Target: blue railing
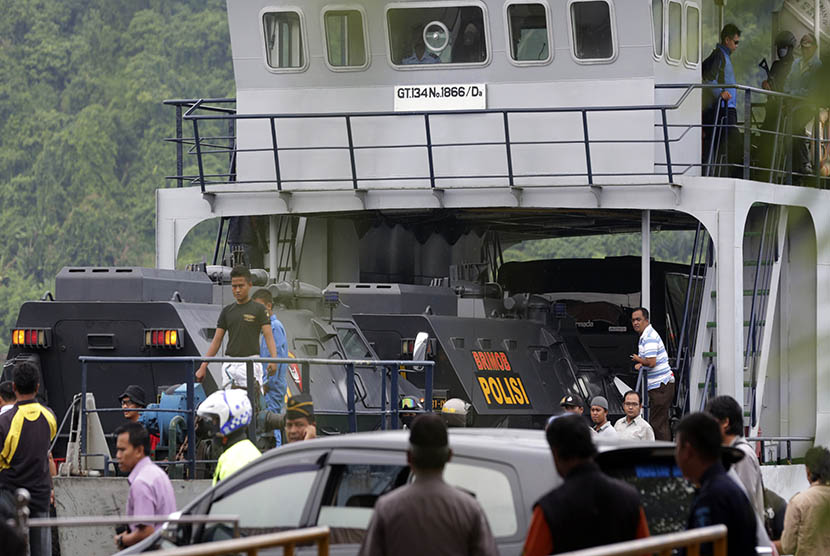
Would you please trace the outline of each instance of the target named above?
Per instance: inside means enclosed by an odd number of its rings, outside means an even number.
[[[152,357],[79,356],[81,367],[80,451],[81,458],[102,454],[87,454],[87,430],[86,413],[123,412],[125,408],[86,409],[88,386],[88,367],[90,363],[179,363],[185,366],[186,400],[186,410],[156,408],[130,411],[148,411],[184,414],[187,428],[187,459],[180,462],[168,462],[172,465],[188,465],[191,478],[195,477],[195,465],[202,462],[195,459],[195,429],[194,425],[196,412],[194,393],[196,362],[216,363],[243,362],[248,363],[248,392],[250,397],[255,396],[256,388],[253,378],[253,363],[301,364],[305,367],[313,365],[344,366],[346,375],[346,397],[349,432],[357,432],[357,415],[379,415],[381,429],[386,429],[386,416],[390,417],[392,428],[398,428],[399,404],[393,403],[398,397],[398,373],[401,369],[410,372],[424,372],[424,406],[429,413],[432,409],[434,361],[392,360],[361,360],[294,358],[254,358],[186,356]],[[381,410],[356,410],[355,368],[368,368],[381,369]],[[390,375],[390,402],[388,410],[386,396],[387,374]],[[252,419],[248,434],[255,436],[256,419]],[[306,376],[302,385],[311,386]]]

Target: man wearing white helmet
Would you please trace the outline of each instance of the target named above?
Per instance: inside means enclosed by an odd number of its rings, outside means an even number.
[[[441,414],[447,426],[451,428],[456,427],[466,427],[469,404],[458,398],[452,398],[443,403]]]
[[[199,416],[212,421],[216,436],[222,443],[224,451],[218,460],[213,479],[214,485],[219,481],[224,479],[261,455],[260,451],[247,437],[247,428],[252,418],[252,407],[245,391],[241,390],[220,390],[210,395],[199,406],[196,412]]]

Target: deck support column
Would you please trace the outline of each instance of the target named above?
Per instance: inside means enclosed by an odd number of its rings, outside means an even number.
[[[651,241],[650,218],[650,210],[642,210],[641,237],[642,241],[641,252],[641,301],[640,305],[651,312],[650,291],[650,249]]]
[[[719,211],[718,216],[718,235],[716,247],[717,287],[716,307],[717,321],[716,345],[717,357],[716,361],[717,395],[730,395],[742,404],[744,375],[743,366],[743,233],[746,211]],[[741,214],[740,219],[735,214]]]
[[[269,215],[269,254],[268,258],[269,264],[269,278],[272,283],[276,283],[278,276],[278,225],[279,223],[278,216],[274,215]]]

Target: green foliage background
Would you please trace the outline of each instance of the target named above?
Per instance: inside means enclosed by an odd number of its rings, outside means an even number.
[[[154,265],[154,189],[167,185],[165,177],[175,170],[175,149],[161,140],[174,134],[174,110],[161,104],[162,99],[234,96],[234,90],[226,9],[223,0],[0,0],[0,175],[0,277],[7,278],[0,284],[0,357],[5,356],[9,328],[13,326],[21,303],[53,289],[56,272],[64,265]],[[203,253],[210,234],[203,233],[189,243],[189,251]]]

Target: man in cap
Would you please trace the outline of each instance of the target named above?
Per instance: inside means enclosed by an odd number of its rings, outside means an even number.
[[[316,427],[313,404],[310,395],[304,393],[288,398],[286,405],[285,424],[286,442],[289,443],[316,438]]]
[[[443,468],[453,455],[448,443],[447,428],[442,418],[431,413],[418,416],[411,425],[407,458],[415,478],[413,482],[389,492],[378,499],[359,553],[363,556],[387,555],[458,554],[474,554],[478,556],[498,555],[498,550],[484,512],[474,497],[447,484],[443,479]]]
[[[614,427],[617,432],[619,437],[628,440],[634,440],[655,441],[654,432],[650,424],[641,416],[642,402],[639,392],[631,390],[625,394],[623,402],[623,408],[625,416],[617,421]]]
[[[129,411],[133,409],[143,409],[147,407],[147,397],[144,389],[137,385],[129,385],[119,397],[121,407],[125,409],[123,413],[124,418],[131,422],[136,423],[140,422],[142,413],[138,411]],[[149,432],[150,442],[150,451],[145,455],[154,456],[156,448],[160,441],[160,436],[153,433],[157,431]]]
[[[124,410],[123,415],[126,420],[133,422],[138,422],[141,414],[141,412],[129,410],[134,409],[142,409],[147,407],[147,398],[144,389],[137,385],[128,385],[125,390],[118,398],[120,402],[121,406]]]
[[[466,427],[469,404],[458,398],[452,398],[447,400],[442,407],[441,415],[448,428],[459,427]]]
[[[618,434],[607,418],[608,414],[608,403],[606,398],[602,396],[595,396],[591,402],[591,419],[593,423],[593,429],[597,436],[609,438],[617,438]]]
[[[583,415],[584,409],[582,402],[578,400],[575,396],[571,395],[566,395],[561,399],[560,403],[560,407],[567,413],[571,413],[579,415]]]
[[[565,482],[536,502],[523,551],[523,556],[543,556],[645,537],[649,535],[647,523],[637,490],[623,481],[611,478],[604,474],[593,460],[596,452],[591,434],[580,417],[567,415],[559,417],[551,422],[546,429],[546,436],[551,449],[556,469]]]

